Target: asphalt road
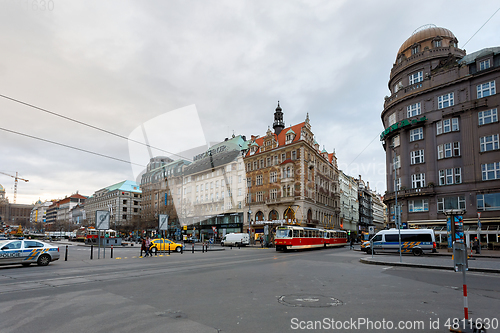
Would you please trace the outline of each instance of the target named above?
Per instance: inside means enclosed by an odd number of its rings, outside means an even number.
[[[45,267],[0,266],[0,332],[266,332],[307,331],[370,332],[387,332],[392,324],[393,332],[449,332],[445,325],[448,319],[463,318],[462,273],[400,267],[389,267],[361,264],[358,259],[366,254],[342,248],[283,253],[278,253],[273,249],[246,248],[204,253],[174,253],[169,256],[138,258],[139,248],[121,248],[114,251],[114,259],[109,258],[108,248],[104,259],[89,260],[90,249],[79,246],[69,246],[68,261],[64,261],[64,250],[61,259]],[[500,319],[500,276],[486,273],[467,273],[469,312],[473,318],[487,318],[493,324]],[[487,332],[500,332],[498,327]]]

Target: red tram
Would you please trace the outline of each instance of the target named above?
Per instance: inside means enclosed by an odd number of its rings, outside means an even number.
[[[347,232],[340,230],[331,230],[315,228],[291,226],[281,226],[276,228],[275,243],[277,251],[285,251],[291,249],[298,249],[343,246],[347,245]]]

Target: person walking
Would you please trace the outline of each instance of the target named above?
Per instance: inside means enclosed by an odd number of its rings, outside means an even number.
[[[146,252],[145,256],[147,257],[150,256],[150,248],[151,242],[149,236],[147,236],[145,242]]]
[[[350,239],[350,250],[354,249],[354,239],[352,236]]]
[[[146,242],[145,238],[142,238],[141,241],[141,256],[140,254],[141,258],[143,254],[143,250],[146,254],[147,253],[146,248]]]

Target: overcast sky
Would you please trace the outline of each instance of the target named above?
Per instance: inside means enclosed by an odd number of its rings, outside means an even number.
[[[390,1],[255,1],[36,1],[0,0],[0,94],[127,137],[141,129],[141,124],[155,123],[169,112],[183,108],[196,111],[185,117],[166,117],[172,126],[189,133],[181,138],[165,129],[163,147],[156,132],[154,146],[171,151],[175,146],[184,147],[205,142],[218,142],[231,135],[263,135],[272,124],[274,111],[279,99],[287,126],[303,122],[308,111],[316,140],[330,152],[335,149],[340,169],[354,177],[360,175],[382,194],[385,190],[385,154],[378,137],[383,128],[380,118],[390,72],[400,46],[420,25],[433,24],[451,30],[458,39],[460,48],[499,7],[498,1],[482,1],[479,5],[469,1],[424,1],[412,2]],[[27,179],[18,185],[17,203],[30,203],[35,201],[62,198],[76,192],[89,196],[99,189],[135,177],[130,164],[52,144],[0,130],[0,171]],[[128,141],[0,97],[0,127],[123,160],[136,160],[130,153]],[[465,47],[468,53],[488,47],[499,46],[500,13],[496,14]],[[0,173],[0,181],[13,203],[14,179]],[[168,155],[156,150],[155,155]]]

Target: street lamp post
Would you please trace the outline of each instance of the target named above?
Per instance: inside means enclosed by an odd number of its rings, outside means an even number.
[[[393,158],[394,172],[394,180],[395,202],[395,211],[394,211],[396,227],[398,228],[398,232],[399,248],[400,264],[402,261],[401,240],[401,232],[400,219],[398,206],[397,202],[398,196],[397,179],[397,176],[396,171],[397,173],[396,164],[396,155],[395,146],[391,144],[391,150],[392,148],[394,154]],[[372,250],[373,252],[373,247]]]

